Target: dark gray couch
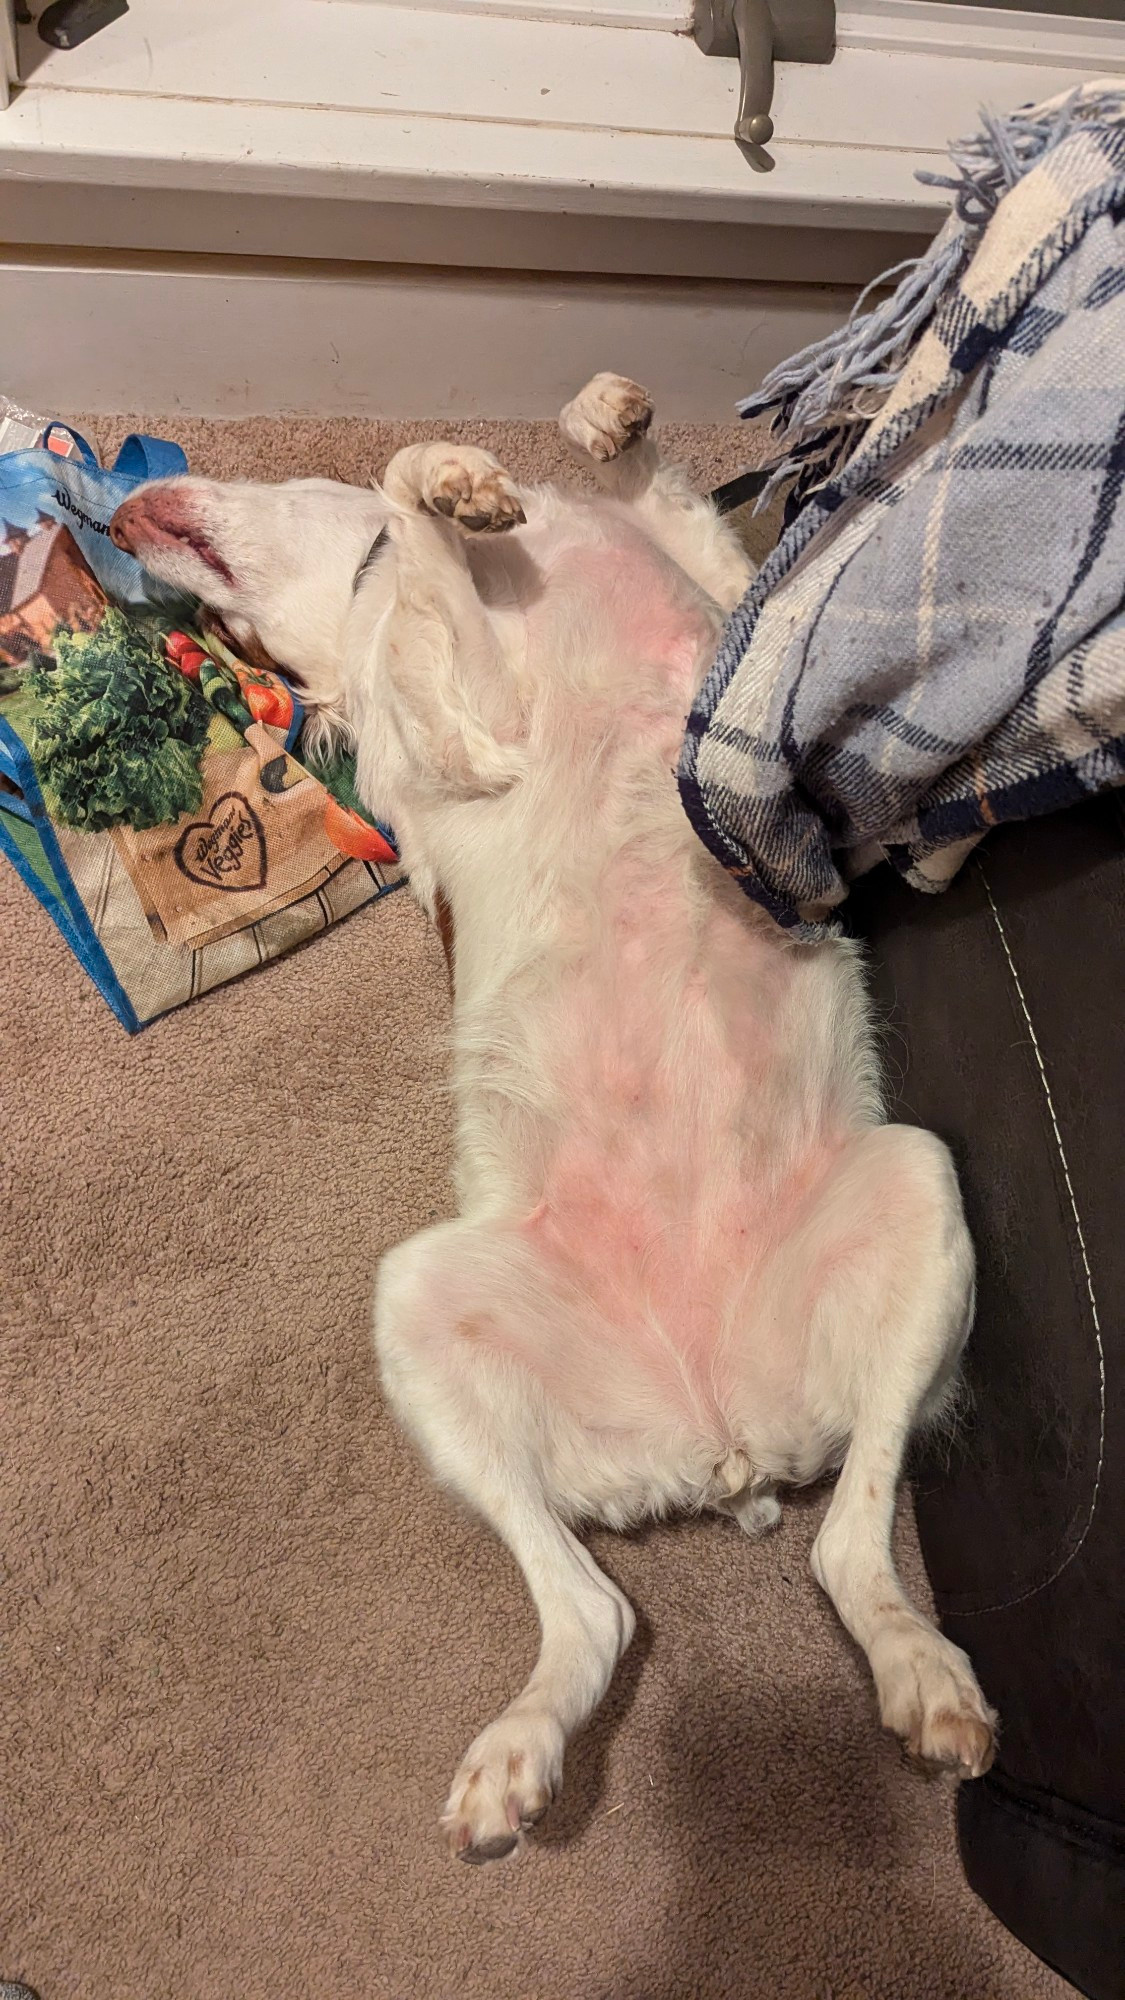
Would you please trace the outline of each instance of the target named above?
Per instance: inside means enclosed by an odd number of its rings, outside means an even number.
[[[942,898],[922,898],[883,868],[857,886],[849,906],[854,929],[868,941],[899,1117],[935,1128],[955,1151],[979,1260],[978,1312],[966,1359],[967,1398],[953,1436],[929,1441],[918,1452],[915,1489],[922,1543],[944,1629],[969,1651],[1002,1723],[999,1756],[989,1777],[960,1788],[959,1823],[963,1861],[971,1884],[1012,1932],[1093,2000],[1123,2000],[1125,1976],[1125,1218],[1121,1139],[1125,1100],[1125,801],[1113,793],[1069,812],[993,833]]]

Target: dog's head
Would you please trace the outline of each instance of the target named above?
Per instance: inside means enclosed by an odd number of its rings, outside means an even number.
[[[319,478],[281,483],[221,482],[187,476],[149,482],[136,490],[115,512],[108,531],[117,546],[134,554],[154,577],[199,600],[219,617],[241,652],[264,664],[267,658],[300,679],[313,700],[330,706],[338,696],[345,621],[353,599],[357,573],[387,517],[386,504],[377,492]]]

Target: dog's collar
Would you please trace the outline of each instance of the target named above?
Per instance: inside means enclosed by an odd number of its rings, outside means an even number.
[[[386,524],[380,531],[357,569],[353,584],[353,595],[357,592],[363,580],[373,566],[388,538],[389,530]]]

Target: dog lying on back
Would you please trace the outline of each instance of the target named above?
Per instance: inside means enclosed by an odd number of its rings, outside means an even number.
[[[889,1550],[896,1486],[909,1433],[948,1393],[973,1309],[973,1258],[949,1154],[931,1134],[885,1123],[860,963],[848,942],[794,945],[726,877],[689,828],[673,779],[685,717],[751,571],[735,535],[655,449],[648,397],[631,382],[600,375],[561,414],[565,438],[599,483],[599,497],[516,485],[487,451],[437,442],[402,449],[375,491],[315,480],[268,486],[179,478],[143,486],[117,513],[111,533],[157,576],[204,599],[244,647],[261,648],[300,677],[320,728],[355,741],[361,796],[396,827],[415,896],[453,918],[458,1219],[427,1229],[384,1257],[378,1276],[374,1330],[387,1396],[436,1473],[491,1522],[520,1564],[539,1613],[542,1646],[528,1685],[470,1746],[452,1782],[443,1822],[453,1854],[477,1862],[510,1852],[559,1791],[565,1744],[598,1704],[633,1631],[633,1611],[578,1538],[579,1525],[712,1508],[757,1536],[779,1519],[778,1490],[843,1466],[813,1552],[812,1570],[871,1663],[882,1719],[919,1759],[974,1777],[991,1763],[995,1724],[967,1660],[904,1596]]]

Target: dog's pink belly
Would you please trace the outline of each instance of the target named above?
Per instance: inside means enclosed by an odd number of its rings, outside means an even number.
[[[803,1364],[802,1327],[790,1317],[758,1311],[787,1241],[799,1227],[839,1147],[834,1135],[817,1124],[794,1145],[780,1135],[775,1091],[779,1064],[785,1069],[787,956],[751,933],[731,912],[716,908],[690,950],[691,922],[679,873],[662,880],[633,862],[620,864],[610,889],[622,891],[605,949],[558,999],[559,1088],[566,1105],[566,1126],[548,1161],[540,1201],[524,1229],[567,1288],[587,1300],[595,1338],[553,1344],[543,1358],[546,1383],[565,1405],[589,1421],[628,1424],[631,1381],[641,1406],[732,1443],[733,1406],[745,1399],[748,1333],[753,1322],[754,1394],[764,1406],[791,1406]]]
[[[595,1338],[549,1348],[541,1372],[560,1401],[587,1422],[632,1427],[638,1407],[706,1433],[725,1445],[743,1442],[737,1423],[749,1395],[762,1418],[795,1408],[804,1365],[806,1313],[774,1311],[776,1266],[822,1182],[832,1154],[816,1148],[767,1197],[753,1176],[735,1167],[729,1174],[713,1173],[705,1189],[658,1174],[641,1163],[578,1142],[554,1161],[543,1200],[524,1227],[547,1264],[587,1302]]]

